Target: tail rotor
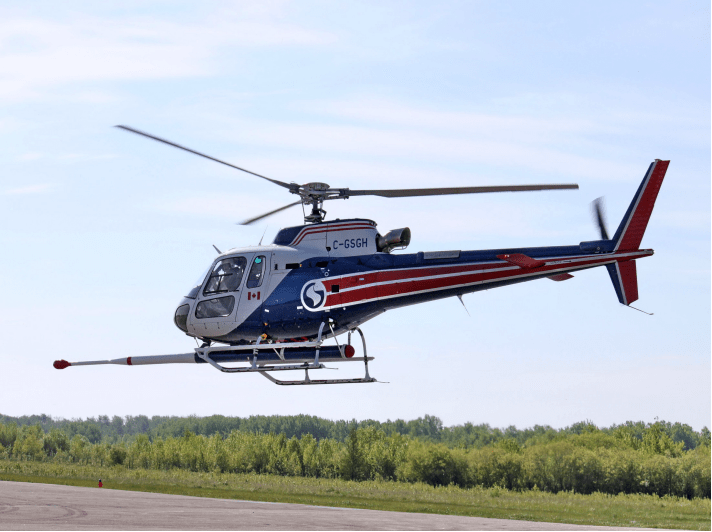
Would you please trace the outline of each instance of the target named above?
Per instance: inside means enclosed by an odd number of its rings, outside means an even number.
[[[603,197],[599,197],[594,200],[591,204],[593,216],[596,223],[599,229],[601,236],[601,240],[609,240],[608,232],[606,227],[605,220],[605,207]]]

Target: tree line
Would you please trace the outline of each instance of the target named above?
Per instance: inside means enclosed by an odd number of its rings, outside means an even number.
[[[415,435],[385,430],[393,425],[351,423],[343,439],[316,436],[307,432],[295,434],[234,429],[226,433],[198,434],[186,427],[181,435],[134,434],[115,441],[99,438],[93,442],[86,436],[77,432],[73,434],[61,427],[52,427],[46,432],[41,423],[20,425],[2,422],[0,426],[0,459],[45,461],[121,467],[131,469],[182,469],[192,471],[269,474],[352,480],[378,480],[428,483],[435,486],[442,485],[501,487],[512,490],[573,491],[579,493],[638,493],[710,498],[710,432],[697,434],[693,447],[684,439],[670,436],[672,424],[661,422],[650,424],[629,423],[602,430],[587,421],[561,430],[504,431],[497,429],[472,431],[456,445],[441,435],[444,431],[440,423],[440,441],[434,441],[431,435]],[[438,418],[431,418],[411,426],[424,429]],[[301,416],[293,416],[291,430],[299,430]],[[167,418],[171,420],[205,420],[210,418]],[[153,430],[166,427],[159,421]],[[306,422],[320,419],[304,416]]]
[[[259,434],[283,434],[288,438],[310,435],[318,441],[328,439],[344,442],[352,430],[372,427],[382,431],[387,435],[397,434],[435,443],[441,443],[450,448],[471,449],[492,445],[504,439],[514,439],[520,446],[551,441],[562,435],[584,433],[594,426],[591,421],[583,421],[562,429],[555,429],[547,425],[537,425],[530,428],[518,429],[514,426],[503,428],[494,428],[487,424],[477,424],[467,423],[445,428],[441,419],[435,416],[428,415],[409,421],[342,420],[334,421],[307,415],[286,416],[276,415],[269,416],[231,417],[217,415],[204,417],[192,416],[183,417],[169,416],[100,416],[83,420],[55,419],[48,415],[37,415],[13,417],[0,414],[0,423],[22,426],[39,425],[45,433],[53,429],[60,429],[71,438],[76,435],[82,435],[92,443],[116,443],[133,439],[140,434],[146,434],[151,441],[155,438],[180,437],[188,430],[196,435],[211,436],[217,433],[224,437],[235,431]],[[684,450],[691,450],[702,444],[710,446],[710,430],[705,426],[699,433],[686,424],[660,421],[656,423],[674,443],[683,443]],[[633,437],[641,441],[650,424],[641,421],[635,422],[629,421],[623,424],[597,429],[607,434],[613,434],[622,428]]]

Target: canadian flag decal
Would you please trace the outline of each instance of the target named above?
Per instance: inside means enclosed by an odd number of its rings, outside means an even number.
[[[257,299],[255,300],[260,300],[260,293],[259,291],[255,292],[249,292],[248,290],[248,300]]]

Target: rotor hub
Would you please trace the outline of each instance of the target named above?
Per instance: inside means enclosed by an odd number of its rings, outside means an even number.
[[[316,192],[317,193],[323,193],[329,190],[330,186],[328,184],[320,182],[313,182],[302,185],[300,192],[303,192],[308,194]]]

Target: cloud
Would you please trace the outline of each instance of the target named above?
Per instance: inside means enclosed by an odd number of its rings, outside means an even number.
[[[253,194],[227,193],[216,193],[212,194],[204,193],[202,194],[192,194],[185,196],[176,195],[172,198],[162,199],[155,202],[151,201],[145,204],[145,209],[187,216],[221,220],[230,223],[238,223],[252,215],[252,209],[271,210],[280,206],[279,199],[274,198],[274,207],[267,207],[266,201]],[[286,198],[282,203],[286,204],[290,198]]]
[[[233,9],[186,21],[175,21],[133,16],[69,16],[63,21],[57,16],[51,18],[5,15],[0,22],[0,97],[21,100],[40,97],[51,87],[79,82],[111,80],[139,80],[204,76],[218,70],[214,57],[221,47],[230,47],[234,55],[235,48],[275,46],[320,45],[334,41],[333,34],[312,31],[280,19],[274,11],[266,10]]]
[[[57,160],[64,162],[80,162],[93,161],[114,159],[119,156],[115,154],[97,154],[75,153],[62,154],[64,155],[57,156]]]
[[[360,166],[365,161],[380,165],[388,164],[414,170],[416,177],[422,168],[429,168],[431,180],[441,178],[444,171],[451,173],[457,167],[466,183],[468,173],[478,179],[485,175],[496,176],[501,185],[503,175],[515,175],[515,181],[536,182],[616,181],[633,184],[641,178],[651,158],[647,137],[661,131],[684,132],[665,142],[683,144],[686,148],[705,141],[688,142],[688,135],[699,135],[701,124],[687,104],[672,104],[661,110],[647,101],[637,106],[629,101],[604,106],[598,95],[578,95],[567,98],[553,93],[549,98],[527,110],[522,105],[493,103],[482,110],[473,110],[471,105],[451,105],[445,108],[418,101],[407,102],[381,97],[361,96],[293,102],[290,107],[300,115],[309,114],[307,119],[235,119],[239,112],[218,116],[217,112],[209,114],[211,121],[224,126],[212,130],[220,137],[233,145],[268,148],[272,159],[283,153],[299,152],[302,158],[348,158]],[[291,169],[290,175],[274,176],[281,179],[303,181]],[[563,102],[558,110],[552,109],[549,102],[559,96]],[[637,144],[626,150],[621,149],[631,138],[637,139]],[[599,113],[601,106],[606,108],[606,114]],[[224,106],[211,102],[217,110]],[[329,178],[328,182],[335,185],[336,179]]]
[[[30,152],[19,155],[18,158],[21,161],[31,161],[43,158],[44,154],[36,152]]]
[[[262,120],[258,122],[241,122],[240,132],[233,133],[231,141],[245,145],[277,146],[287,149],[377,157],[405,158],[415,162],[430,161],[434,163],[453,164],[486,165],[493,167],[516,167],[556,176],[556,181],[560,181],[561,177],[621,180],[636,180],[643,171],[638,164],[617,162],[600,156],[592,157],[578,154],[565,148],[553,147],[554,143],[540,142],[521,138],[514,125],[509,126],[512,131],[512,138],[506,138],[506,134],[490,135],[490,129],[466,131],[448,130],[435,131],[426,127],[406,128],[398,124],[383,126],[372,124],[367,125],[269,122]],[[502,123],[511,122],[510,118],[503,118]],[[489,117],[489,121],[496,122],[496,117]]]
[[[2,192],[3,195],[21,195],[43,193],[49,190],[52,185],[46,183],[42,184],[38,184],[15,188],[7,189]]]
[[[101,154],[78,153],[52,154],[37,152],[28,152],[17,156],[17,161],[26,162],[36,161],[41,159],[55,161],[65,163],[81,163],[89,161],[98,161],[118,158],[118,155],[109,153]]]
[[[688,231],[699,230],[709,231],[710,223],[710,211],[688,210],[684,211],[678,210],[669,210],[653,214],[659,221],[658,223],[666,227],[677,229],[684,229]]]

